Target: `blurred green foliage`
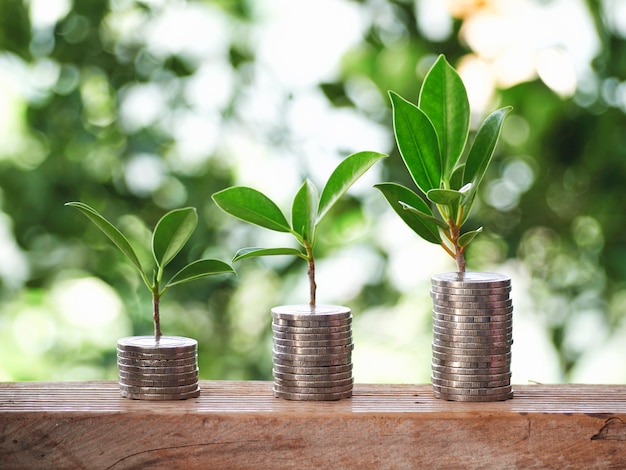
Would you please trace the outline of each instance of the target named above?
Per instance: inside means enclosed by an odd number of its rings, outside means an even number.
[[[201,223],[171,269],[203,256],[227,260],[241,247],[260,245],[257,232],[228,219],[211,201],[210,194],[241,181],[241,161],[259,173],[265,167],[264,154],[281,154],[287,170],[293,165],[302,173],[288,176],[300,182],[316,164],[301,159],[289,118],[293,90],[277,80],[266,120],[250,119],[249,96],[259,92],[251,85],[259,74],[256,28],[266,19],[253,1],[203,1],[75,0],[51,22],[35,18],[34,1],[4,0],[0,1],[0,244],[0,339],[0,380],[31,380],[115,378],[115,341],[118,336],[151,333],[150,300],[137,278],[107,241],[64,203],[73,199],[87,202],[129,234],[137,247],[165,211],[185,205],[197,207]],[[491,268],[514,260],[530,281],[523,294],[532,302],[531,319],[544,326],[559,360],[560,380],[567,381],[578,360],[590,349],[613,338],[624,320],[626,284],[626,246],[623,229],[626,171],[626,103],[623,97],[626,42],[609,26],[599,1],[585,4],[602,46],[592,65],[593,81],[572,97],[562,98],[537,78],[497,90],[493,102],[515,108],[469,224],[487,228],[467,253],[469,269]],[[163,333],[192,336],[199,340],[201,379],[270,379],[271,371],[270,306],[290,300],[306,277],[300,263],[289,260],[236,266],[239,278],[217,278],[181,286],[162,305]],[[362,39],[343,55],[339,75],[315,85],[334,110],[352,110],[390,132],[391,120],[387,89],[415,101],[427,67],[440,52],[454,65],[472,50],[459,36],[464,18],[453,19],[450,33],[435,41],[421,31],[415,2],[400,0],[350,2],[368,23]],[[412,299],[391,279],[387,264],[393,250],[373,234],[384,205],[373,190],[351,193],[334,210],[334,220],[320,244],[318,258],[326,258],[352,246],[353,256],[371,260],[372,269],[347,299],[333,299],[364,313],[362,328],[376,345],[394,344],[393,334],[371,325],[385,321],[384,309],[403,310]],[[95,292],[121,301],[118,314],[90,325],[88,318],[100,309],[81,296],[79,309],[86,318],[68,314],[68,296],[77,280],[88,279]],[[170,5],[188,5],[192,18],[206,22],[194,48],[183,48],[159,21]],[[371,150],[392,155],[383,162],[381,179],[410,184],[391,139],[387,148],[354,148],[334,157],[345,157],[350,151]],[[428,336],[428,276],[412,283],[426,295],[417,324],[405,325],[410,337],[412,328],[421,328],[420,339]],[[248,146],[249,155],[232,143],[245,134],[261,134],[270,151]],[[370,107],[355,102],[354,85],[360,83],[379,93]],[[573,334],[570,326],[591,311],[597,330]],[[426,340],[419,357],[427,357],[429,345]],[[293,57],[294,69],[308,57]],[[7,86],[7,73],[19,79]],[[282,175],[274,175],[280,187]]]

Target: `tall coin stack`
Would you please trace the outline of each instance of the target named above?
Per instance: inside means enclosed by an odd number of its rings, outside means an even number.
[[[199,396],[197,353],[197,341],[193,339],[173,336],[161,336],[157,342],[154,336],[136,336],[118,339],[117,356],[121,397],[144,400],[178,400],[192,398]]]
[[[345,307],[318,305],[314,307],[307,305],[291,305],[272,308],[274,396],[290,400],[315,401],[330,401],[352,397],[353,384],[351,354],[353,347],[351,327],[352,317],[350,309]]]
[[[511,373],[512,318],[513,306],[510,298],[511,282],[509,277],[492,273],[448,273],[432,276],[431,295],[433,303],[432,383],[435,396],[444,400],[482,402],[499,401],[512,398]]]

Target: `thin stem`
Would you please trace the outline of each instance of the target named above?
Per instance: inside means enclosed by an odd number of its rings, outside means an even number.
[[[448,220],[449,230],[449,238],[453,245],[454,249],[454,254],[448,251],[455,260],[457,267],[458,272],[461,273],[465,272],[466,268],[466,264],[464,256],[465,247],[459,245],[458,241],[460,237],[460,226],[454,220],[450,219]]]
[[[157,290],[153,292],[153,309],[154,331],[155,339],[158,343],[162,335],[160,325],[160,316],[159,307],[160,295],[157,288]]]
[[[304,246],[306,250],[308,263],[308,272],[310,291],[310,306],[315,308],[316,302],[316,288],[317,288],[315,280],[315,267],[314,258],[313,254],[312,247],[309,243],[305,241]]]

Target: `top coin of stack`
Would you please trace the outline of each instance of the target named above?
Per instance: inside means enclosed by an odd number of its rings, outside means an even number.
[[[345,307],[318,305],[314,307],[306,305],[292,305],[272,308],[274,396],[291,400],[324,401],[338,400],[351,397],[353,385],[351,355],[353,347],[351,328],[352,317],[350,309]]]
[[[431,295],[433,302],[432,384],[435,395],[439,398],[456,401],[498,401],[512,398],[513,394],[510,382],[511,374],[512,314],[513,308],[510,296],[511,286],[510,277],[492,273],[447,273],[433,276]]]
[[[175,400],[191,398],[199,396],[197,353],[197,341],[189,338],[170,336],[162,336],[157,342],[154,336],[136,336],[118,339],[117,356],[119,376],[119,384],[122,397],[145,400]]]

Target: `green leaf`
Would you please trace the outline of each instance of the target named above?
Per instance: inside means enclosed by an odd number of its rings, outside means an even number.
[[[64,205],[76,208],[95,224],[116,246],[130,261],[139,271],[146,284],[149,285],[141,264],[136,254],[127,238],[112,224],[94,209],[86,204],[79,202],[69,202]]]
[[[457,205],[464,196],[464,194],[459,191],[446,189],[433,189],[427,192],[427,198],[432,202],[436,204],[449,205],[447,206]]]
[[[394,183],[381,183],[374,186],[380,190],[393,209],[410,228],[423,239],[432,243],[437,244],[441,243],[438,230],[437,225],[427,218],[420,216],[417,212],[426,214],[431,217],[434,217],[431,210],[428,206],[419,196],[409,189],[401,185]],[[415,209],[415,211],[405,210],[406,205]]]
[[[465,168],[465,164],[460,164],[454,169],[449,179],[449,183],[450,189],[457,189],[463,187],[463,180]]]
[[[446,229],[449,228],[448,224],[436,216],[425,213],[417,209],[402,201],[399,201],[400,205],[405,209],[413,212],[420,217],[433,223],[439,227]]]
[[[425,194],[431,189],[439,188],[442,172],[442,164],[437,134],[430,120],[422,110],[393,92],[389,92],[393,110],[393,126],[398,148],[408,170],[419,189]]]
[[[162,269],[177,255],[191,236],[197,225],[198,219],[196,209],[191,207],[172,210],[164,215],[158,222],[154,230],[152,240],[152,251],[157,265]]]
[[[165,287],[168,288],[175,285],[208,276],[227,273],[235,273],[234,269],[226,263],[219,260],[211,259],[202,259],[191,263],[184,267],[173,276],[168,282]]]
[[[350,155],[339,164],[330,176],[326,184],[321,193],[316,224],[318,224],[338,199],[378,160],[387,156],[387,155],[369,151],[365,151]]]
[[[453,170],[462,154],[469,134],[470,116],[470,108],[466,89],[461,78],[456,71],[447,61],[441,54],[429,71],[421,87],[418,107],[426,114],[434,126],[439,142],[441,154],[444,180],[448,180]]]
[[[481,226],[479,229],[465,233],[459,237],[458,242],[459,246],[464,247],[462,246],[467,246],[478,234],[482,232],[483,228]]]
[[[511,107],[506,107],[497,110],[490,114],[484,121],[479,129],[472,145],[466,161],[463,181],[466,183],[473,183],[472,191],[476,191],[490,163],[500,135],[503,122]]]
[[[307,259],[305,254],[299,250],[295,248],[263,248],[251,247],[249,248],[245,248],[238,250],[233,259],[233,263],[234,262],[244,259],[255,257],[267,256],[282,255],[294,255],[302,258]]]
[[[294,198],[292,206],[292,226],[294,231],[304,240],[313,243],[315,224],[318,209],[319,195],[316,187],[312,182],[306,179],[298,191]]]
[[[240,186],[235,186],[215,193],[212,197],[216,204],[224,211],[229,214],[246,222],[280,232],[290,232],[291,228],[284,215],[275,203],[262,193],[252,188]]]

